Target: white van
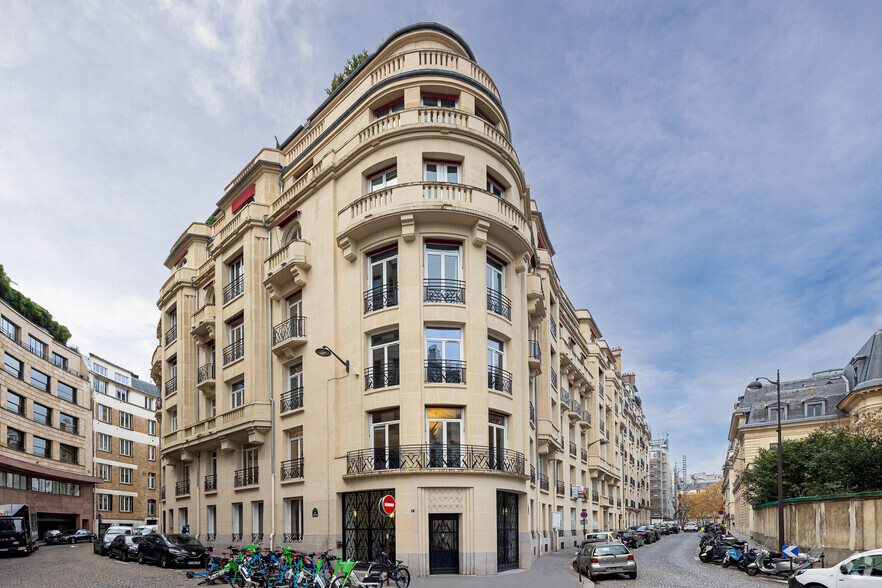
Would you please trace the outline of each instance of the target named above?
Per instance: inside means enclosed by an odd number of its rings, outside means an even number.
[[[136,535],[146,535],[152,533],[158,533],[158,525],[143,525],[134,528],[132,532]]]

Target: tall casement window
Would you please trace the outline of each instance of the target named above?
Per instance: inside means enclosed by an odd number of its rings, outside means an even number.
[[[176,431],[178,429],[177,416],[177,409],[173,409],[169,411],[169,432]]]
[[[427,241],[425,245],[424,268],[424,302],[454,303],[465,304],[465,282],[460,279],[462,269],[461,244],[456,242]]]
[[[14,357],[7,353],[4,353],[4,370],[9,374],[18,379],[23,379],[23,363]]]
[[[165,342],[166,346],[170,344],[176,340],[177,336],[177,318],[176,309],[171,309],[167,314],[167,320],[168,328],[165,335]]]
[[[400,111],[404,109],[404,97],[402,96],[399,98],[387,103],[373,111],[375,120],[381,118],[389,114]]]
[[[283,413],[303,407],[303,367],[302,360],[298,359],[287,367],[287,391],[282,393],[280,411]]]
[[[47,348],[45,343],[37,339],[32,336],[29,336],[29,350],[36,355],[42,358],[47,359]]]
[[[234,487],[238,487],[257,484],[258,482],[258,448],[243,446],[242,453],[242,469],[237,472],[234,481]]]
[[[99,493],[97,495],[97,511],[108,511],[112,510],[112,495]]]
[[[302,360],[296,362],[288,367],[288,390],[292,391],[297,390],[302,390],[303,386],[303,371]]]
[[[507,422],[507,417],[498,413],[490,412],[488,417],[489,429],[489,456],[490,460],[489,465],[490,469],[504,469],[504,463],[506,442]]]
[[[458,96],[428,93],[421,93],[421,105],[425,107],[458,108]]]
[[[457,468],[462,466],[462,457],[461,453],[463,420],[462,408],[448,407],[427,407],[427,442],[429,450],[429,461],[430,467],[446,467]]]
[[[365,313],[397,305],[398,301],[398,251],[397,244],[376,252],[368,253],[368,289],[364,294]]]
[[[487,293],[487,307],[489,311],[509,319],[511,318],[511,301],[504,295],[505,285],[505,264],[492,255],[488,255],[486,269]]]
[[[458,384],[465,383],[465,363],[462,359],[462,330],[458,328],[442,327],[426,327],[426,355],[425,366],[427,383],[453,383]]]
[[[98,450],[108,452],[112,451],[111,444],[111,436],[101,433],[97,433],[97,442]]]
[[[7,337],[15,341],[19,340],[18,339],[19,331],[19,327],[10,321],[5,317],[0,317],[0,332]]]
[[[400,422],[400,409],[371,413],[371,445],[373,452],[373,470],[398,469],[400,466],[399,450],[400,444],[399,430]]]
[[[51,362],[56,366],[62,369],[67,369],[67,359],[63,356],[60,355],[53,352]]]
[[[76,434],[78,434],[78,418],[64,413],[59,413],[59,426],[58,424],[60,430]]]
[[[462,166],[460,162],[448,161],[423,160],[424,181],[428,182],[461,183],[461,170]]]
[[[129,395],[127,390],[121,386],[117,385],[116,388],[116,398],[124,402],[129,402],[128,397]],[[174,374],[176,379],[176,362],[174,365]]]
[[[105,423],[111,423],[111,408],[97,403],[98,420]]]
[[[244,356],[244,317],[240,316],[228,323],[228,335],[229,345],[223,350],[224,362],[225,365]]]
[[[393,165],[378,172],[368,178],[368,194],[391,186],[397,185],[397,166]]]
[[[224,305],[244,292],[244,262],[241,256],[227,265],[228,282],[224,289],[223,293]]]
[[[34,435],[32,439],[33,449],[33,453],[35,456],[42,457],[51,458],[51,441]]]
[[[510,373],[505,370],[505,362],[504,343],[500,340],[492,337],[488,337],[488,388],[502,392],[512,393],[512,377]]]
[[[6,394],[6,409],[18,415],[24,416],[26,411],[25,403],[25,399],[21,396],[12,392],[7,389]]]
[[[244,380],[241,380],[232,384],[231,383],[230,402],[230,409],[236,408],[244,404],[245,388],[245,384]]]
[[[303,459],[304,455],[302,426],[287,433],[288,444],[287,449],[288,460],[282,463],[280,471],[282,480],[286,480],[299,479],[303,478]]]
[[[397,386],[399,382],[399,343],[398,330],[396,330],[371,336],[371,364],[365,374],[365,390],[376,389],[391,386]]]
[[[274,335],[279,341],[293,337],[305,337],[305,319],[303,311],[303,306],[302,291],[299,291],[286,300],[285,305],[285,310],[287,321],[286,332],[279,332],[278,326]]]

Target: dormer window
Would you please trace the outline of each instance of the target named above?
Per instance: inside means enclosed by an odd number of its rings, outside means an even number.
[[[425,107],[458,108],[458,96],[438,94],[428,93],[421,93],[421,105]]]
[[[400,111],[404,109],[404,99],[403,96],[373,111],[375,120],[392,113]]]
[[[810,402],[806,402],[805,407],[805,413],[806,417],[814,417],[823,416],[825,412],[825,401],[812,401]]]
[[[781,421],[786,420],[787,416],[787,409],[786,405],[776,406],[772,406],[768,407],[768,417],[769,421],[777,422],[778,418],[778,410],[781,409]]]

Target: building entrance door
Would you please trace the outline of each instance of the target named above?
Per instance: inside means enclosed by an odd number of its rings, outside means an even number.
[[[519,556],[518,545],[518,496],[512,493],[502,492],[497,492],[497,568],[498,572],[517,568]]]
[[[459,547],[458,532],[459,514],[429,514],[430,574],[459,574]]]

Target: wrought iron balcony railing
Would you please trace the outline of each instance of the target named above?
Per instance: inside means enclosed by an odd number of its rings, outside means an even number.
[[[167,346],[176,340],[177,336],[177,325],[173,325],[165,334],[165,345]]]
[[[262,542],[264,539],[264,533],[252,533],[251,536],[251,540],[252,544],[256,544]]]
[[[569,444],[569,452],[571,456],[575,457],[577,454],[577,448],[575,443],[571,441]]]
[[[197,384],[206,381],[215,379],[215,365],[213,362],[202,365],[198,368],[197,373]]]
[[[166,489],[164,486],[160,488],[160,501],[165,500],[166,496]]]
[[[211,474],[213,475],[206,475],[204,479],[204,492],[214,491],[218,490],[217,489],[217,475]]]
[[[530,359],[534,359],[541,362],[541,349],[538,341],[534,340],[528,340],[528,355]]]
[[[550,317],[550,330],[552,337],[556,339],[557,337],[557,326],[555,321],[553,317]]]
[[[530,479],[531,483],[535,484],[536,478],[536,473],[535,468],[532,464],[530,467]]]
[[[185,496],[190,494],[190,480],[184,480],[176,482],[175,489],[175,496]]]
[[[581,450],[581,460],[583,461],[587,461],[588,459],[588,454],[587,449],[583,448]]]
[[[558,383],[558,379],[556,371],[552,368],[550,374],[551,383],[553,388],[557,390]]]
[[[304,476],[304,458],[299,458],[288,460],[281,462],[280,473],[281,471],[281,480],[285,480],[302,479]]]
[[[423,445],[403,445],[396,447],[367,449],[347,452],[347,474],[366,474],[378,471],[397,470],[416,470],[442,468],[482,471],[491,471],[526,476],[526,457],[520,452],[489,446],[450,444],[425,444]]]
[[[583,421],[585,421],[591,425],[592,419],[591,415],[588,409],[583,409],[581,417]]]
[[[294,316],[287,319],[273,328],[273,346],[291,338],[296,338],[305,337],[306,316]]]
[[[561,480],[556,480],[555,482],[556,490],[556,494],[562,496],[566,495],[565,494],[565,485],[563,481]]]
[[[567,389],[562,389],[560,394],[561,402],[568,407],[570,406],[571,398],[570,391],[566,390]]]
[[[285,542],[297,542],[302,541],[303,537],[302,531],[298,532],[288,532],[284,533],[283,540]]]
[[[548,476],[540,473],[539,478],[540,490],[550,491],[550,482]]]
[[[374,287],[364,292],[364,312],[367,313],[386,308],[398,305],[398,284],[395,283],[386,285]]]
[[[168,380],[165,385],[165,395],[167,396],[176,391],[177,389],[177,381],[176,376]]]
[[[244,275],[232,281],[223,288],[223,299],[224,305],[244,292]]]
[[[239,339],[223,349],[223,361],[225,365],[244,356],[244,339]]]
[[[487,295],[487,310],[511,320],[511,301],[503,293],[488,288]]]
[[[425,378],[427,383],[436,383],[461,384],[465,383],[466,362],[461,360],[447,360],[429,359],[425,361]]]
[[[536,423],[536,419],[535,408],[531,400],[529,404],[529,415],[530,421]]]
[[[281,394],[280,399],[280,413],[285,413],[303,407],[303,388],[301,387]]]
[[[216,541],[217,537],[217,535],[218,534],[209,532],[210,533],[206,533],[206,541],[213,542],[211,541]]]
[[[365,390],[379,389],[392,386],[396,386],[400,384],[399,360],[394,360],[381,363],[377,362],[366,369],[364,374]]]
[[[231,541],[234,542],[238,542],[242,540],[242,533],[240,532],[235,532],[231,534]]]
[[[452,303],[465,304],[465,282],[461,280],[457,280],[430,278],[424,278],[424,301],[432,303]]]
[[[259,467],[252,467],[234,471],[234,486],[235,488],[258,484]]]
[[[495,366],[488,366],[488,388],[502,392],[512,394],[512,374],[505,370]]]

